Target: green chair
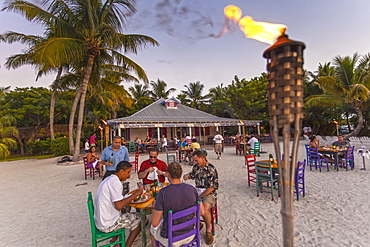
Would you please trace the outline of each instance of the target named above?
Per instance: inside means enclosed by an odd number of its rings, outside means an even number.
[[[135,146],[135,142],[134,141],[130,141],[129,144],[129,146],[128,151],[131,152],[135,152],[136,150]]]
[[[90,222],[92,238],[92,245],[93,247],[97,247],[99,243],[111,239],[112,237],[119,236],[118,241],[117,241],[113,243],[109,243],[104,245],[99,245],[102,247],[109,246],[113,246],[116,244],[121,244],[122,247],[125,247],[125,229],[123,228],[109,233],[105,233],[98,230],[95,225],[94,216],[94,209],[92,193],[88,191],[88,199],[87,203],[88,207]]]
[[[274,190],[278,190],[278,196],[280,196],[279,185],[278,177],[274,176],[274,172],[271,164],[269,163],[255,161],[256,181],[257,197],[259,197],[259,194],[263,192],[272,194],[272,200],[274,200]]]
[[[254,148],[250,150],[250,154],[255,155],[259,157],[260,157],[260,142],[255,142],[254,144]]]

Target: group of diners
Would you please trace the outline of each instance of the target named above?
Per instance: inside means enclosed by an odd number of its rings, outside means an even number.
[[[152,213],[150,230],[152,246],[155,246],[155,240],[159,241],[163,246],[167,246],[168,230],[167,221],[168,211],[172,210],[173,212],[180,211],[195,205],[200,201],[201,214],[205,222],[206,234],[206,244],[212,244],[214,240],[211,229],[211,208],[215,206],[218,186],[218,174],[214,165],[208,163],[207,158],[202,151],[197,150],[192,153],[192,157],[194,165],[190,173],[182,175],[182,169],[181,164],[174,162],[167,165],[164,161],[158,159],[158,149],[151,149],[149,153],[149,158],[141,163],[138,173],[138,178],[142,180],[143,185],[140,185],[136,191],[128,196],[123,194],[123,182],[130,178],[132,165],[129,162],[129,155],[126,147],[121,145],[121,137],[118,136],[113,138],[113,144],[104,149],[100,158],[100,163],[106,166],[106,171],[97,192],[95,200],[94,216],[96,227],[103,232],[111,232],[123,228],[130,230],[130,233],[126,241],[126,246],[130,247],[141,229],[140,222],[140,214],[136,212],[126,212],[124,208],[128,205],[136,198],[143,193],[143,186],[154,182],[153,177],[163,184],[168,179],[169,185],[161,189],[158,193]],[[193,235],[188,238],[178,241],[172,246],[179,246],[192,240]],[[195,180],[195,187],[189,184],[182,182],[181,178],[185,181],[189,179]],[[118,238],[111,238],[111,243],[115,242]],[[188,229],[188,232],[193,229]],[[177,234],[183,234],[183,232]]]

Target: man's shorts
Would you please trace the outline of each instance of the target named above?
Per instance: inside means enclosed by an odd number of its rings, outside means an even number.
[[[112,226],[100,231],[107,233],[111,232],[124,228],[130,231],[134,230],[140,223],[141,222],[141,218],[139,213],[123,213]]]
[[[162,225],[163,221],[161,221],[160,225],[154,228],[151,224],[150,231],[155,239],[160,242],[163,246],[167,247],[168,245],[168,238],[165,238],[160,235],[162,229]],[[194,235],[191,236],[182,240],[180,240],[176,242],[174,242],[172,246],[175,247],[180,247],[180,246],[188,243],[194,239]]]
[[[206,195],[206,196],[202,198],[202,202],[204,203],[205,202],[209,204],[212,209],[216,204],[216,198],[215,196],[211,194],[212,195]]]
[[[221,153],[222,151],[222,144],[215,144],[214,149],[215,152],[217,153]]]

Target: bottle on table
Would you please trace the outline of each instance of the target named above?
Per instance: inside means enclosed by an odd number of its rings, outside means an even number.
[[[157,195],[158,191],[158,181],[156,178],[153,183],[153,185],[154,189],[152,190],[154,190],[153,193],[153,195],[154,199]]]

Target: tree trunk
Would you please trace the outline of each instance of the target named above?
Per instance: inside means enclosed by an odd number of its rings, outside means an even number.
[[[24,144],[18,135],[13,136],[16,138],[17,142],[20,147],[21,155],[24,155],[25,154],[24,149]]]
[[[57,89],[54,88],[51,96],[50,109],[50,121],[49,119],[50,126],[50,130],[51,140],[53,140],[55,139],[54,130],[54,121],[55,103],[56,99]],[[59,68],[56,78],[56,81],[60,79],[62,72],[62,68]]]
[[[363,126],[364,120],[363,114],[361,109],[360,108],[360,107],[356,108],[355,107],[358,117],[358,124],[354,130],[350,133],[348,135],[344,136],[345,139],[349,139],[348,138],[353,136],[357,136],[361,130]]]
[[[78,119],[77,127],[75,144],[73,156],[73,161],[76,162],[79,160],[80,150],[80,143],[82,127],[84,114],[85,99],[86,97],[87,88],[92,71],[95,55],[91,54],[90,53],[88,60],[86,69],[83,80],[80,87],[81,91],[81,95],[79,108]]]
[[[77,106],[81,96],[81,88],[79,88],[76,93],[76,94],[71,110],[69,122],[69,146],[70,154],[73,155],[74,151],[73,130],[74,122],[74,118],[77,108]]]

